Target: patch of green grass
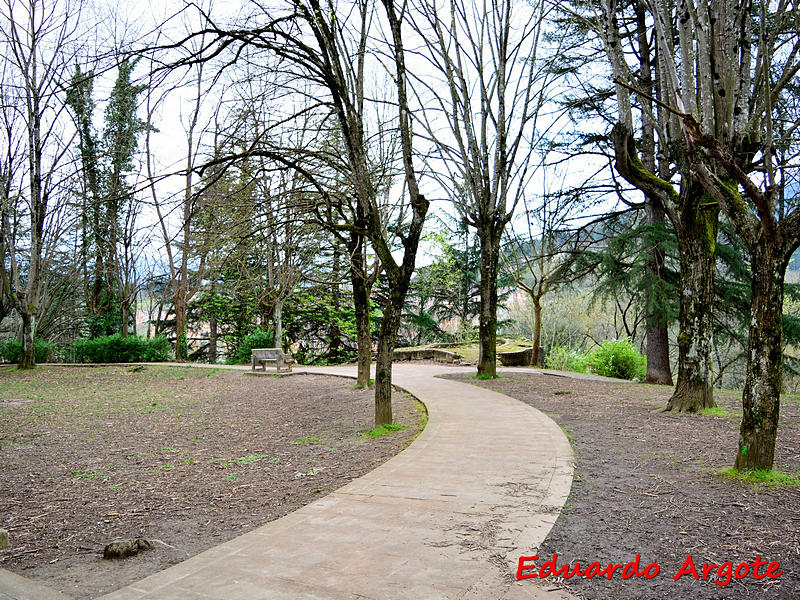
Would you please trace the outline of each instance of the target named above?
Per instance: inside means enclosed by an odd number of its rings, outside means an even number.
[[[473,379],[482,381],[485,380],[499,379],[501,377],[498,375],[478,374],[473,377]]]
[[[706,416],[716,416],[726,418],[730,418],[737,419],[741,418],[742,414],[743,413],[735,411],[719,406],[705,408],[699,411],[699,414]]]
[[[100,470],[88,469],[86,470],[73,470],[72,475],[77,478],[82,478],[93,479],[103,477],[103,472]]]
[[[395,431],[406,429],[407,425],[392,423],[390,424],[385,424],[370,430],[361,430],[357,433],[362,437],[371,438],[377,438]]]
[[[794,475],[776,470],[765,470],[739,471],[732,467],[728,467],[717,471],[719,475],[726,478],[738,480],[758,486],[776,487],[785,488],[795,488],[800,487],[800,478]]]
[[[315,434],[311,434],[295,439],[292,443],[296,445],[308,445],[317,443],[321,441],[319,437]]]
[[[232,463],[242,465],[247,464],[258,461],[263,459],[270,458],[270,454],[261,454],[257,455],[250,455],[246,457],[241,457],[233,460]]]
[[[255,455],[256,454],[233,459],[219,458],[214,458],[209,462],[214,462],[221,463],[223,466],[228,467],[236,465],[245,465],[265,459],[270,459],[271,462],[280,462],[280,459],[276,457],[272,457],[268,454],[261,454]]]
[[[573,434],[571,433],[569,429],[562,425],[559,425],[563,432],[565,436],[571,444],[573,444],[575,439]]]
[[[230,481],[235,481],[237,478],[238,474],[234,472],[227,475],[226,479]]]
[[[167,471],[174,469],[174,465],[170,463],[166,463],[162,465],[160,465],[152,469],[150,469],[150,472],[154,472]]]
[[[370,379],[369,378],[367,387],[372,387],[374,384],[374,379]],[[359,385],[355,385],[351,387],[353,388],[351,389],[363,389],[365,388],[361,388]]]

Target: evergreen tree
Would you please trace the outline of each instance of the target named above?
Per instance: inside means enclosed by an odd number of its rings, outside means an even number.
[[[137,62],[125,59],[118,66],[118,73],[105,111],[103,134],[99,138],[92,124],[95,107],[93,96],[94,72],[83,72],[77,64],[66,99],[78,131],[78,148],[80,160],[80,174],[81,226],[83,234],[80,251],[88,325],[91,336],[108,335],[118,330],[127,335],[132,303],[137,289],[132,284],[130,255],[136,209],[127,177],[134,169],[133,161],[138,148],[138,136],[146,130],[146,124],[137,115],[137,97],[146,88],[132,83],[132,73]]]

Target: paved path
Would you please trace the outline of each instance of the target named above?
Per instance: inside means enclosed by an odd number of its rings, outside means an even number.
[[[0,569],[0,600],[70,600],[68,596],[64,595],[57,591],[42,585],[32,580],[15,574],[5,569]]]
[[[532,554],[551,529],[568,494],[572,478],[573,458],[570,445],[557,425],[540,412],[512,398],[462,383],[439,379],[433,376],[460,368],[430,365],[396,364],[393,373],[394,383],[421,399],[429,410],[427,429],[408,448],[373,471],[310,505],[107,596],[103,600],[181,600],[366,599],[408,600],[449,599],[475,600],[568,599],[569,595],[539,587],[534,580],[515,581],[518,556]],[[349,368],[297,368],[301,371],[347,375],[355,373]]]

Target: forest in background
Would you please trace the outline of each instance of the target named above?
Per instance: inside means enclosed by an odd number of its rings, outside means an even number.
[[[245,359],[251,346],[289,347],[302,362],[358,362],[360,386],[368,386],[370,362],[375,361],[376,424],[391,422],[391,359],[397,345],[473,340],[479,345],[477,376],[496,376],[497,331],[525,335],[537,352],[580,354],[609,339],[628,339],[647,356],[646,381],[676,386],[667,410],[692,412],[713,406],[714,386],[743,387],[743,418],[736,468],[771,467],[782,390],[796,389],[800,328],[796,254],[800,239],[797,154],[800,6],[788,1],[694,3],[642,0],[496,2],[489,4],[374,1],[262,3],[247,1],[221,12],[211,2],[175,4],[175,12],[125,21],[98,1],[2,0],[2,63],[0,324],[6,357],[27,369],[43,358],[88,359],[101,342],[124,358],[143,355],[215,362]]]

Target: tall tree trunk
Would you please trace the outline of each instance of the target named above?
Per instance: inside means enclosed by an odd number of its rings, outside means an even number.
[[[499,236],[494,232],[494,227],[489,228],[479,228],[479,236],[481,248],[481,259],[480,270],[481,278],[480,287],[481,301],[479,321],[479,352],[478,377],[495,378],[496,374],[497,311],[497,283],[499,252]]]
[[[779,243],[763,234],[758,243],[751,247],[751,300],[747,371],[743,395],[743,415],[735,464],[737,470],[771,469],[773,465],[778,424],[782,381],[782,324],[784,281],[787,260],[780,255]]]
[[[366,261],[364,249],[365,240],[363,235],[353,231],[347,241],[347,249],[350,259],[349,272],[353,294],[354,308],[357,331],[357,378],[356,387],[365,388],[369,387],[372,348],[371,329],[370,302],[371,284],[368,279]],[[356,206],[356,226],[364,227],[364,218],[360,206]]]
[[[175,356],[177,361],[184,360],[187,358],[184,353],[186,338],[187,304],[186,295],[183,288],[182,283],[178,282],[178,288],[172,299],[175,314],[176,326],[176,335]]]
[[[274,307],[272,316],[274,332],[274,348],[282,348],[283,329],[282,324],[282,312],[284,301],[282,300],[276,300]]]
[[[214,364],[217,362],[218,348],[218,319],[215,311],[213,308],[210,312],[209,323],[209,350],[208,348],[209,363]],[[216,278],[212,278],[210,297],[213,298],[216,294]]]
[[[654,384],[673,385],[673,381],[670,367],[667,322],[661,315],[657,307],[651,307],[646,316],[646,345],[647,367],[645,382]],[[650,95],[656,92],[652,75],[650,40],[648,34],[648,22],[644,3],[639,2],[634,5],[636,16],[639,51],[639,73],[642,88]],[[654,126],[650,119],[644,118],[642,122],[641,159],[644,166],[650,173],[657,173],[664,178],[669,179],[668,168],[657,164]],[[665,253],[657,243],[653,243],[650,252],[649,262],[647,267],[651,280],[663,286]],[[646,223],[650,226],[663,225],[665,221],[665,211],[659,199],[653,195],[645,192],[645,207]],[[643,97],[642,101],[648,114],[653,114],[653,101]]]
[[[22,370],[32,369],[36,366],[35,359],[35,345],[34,345],[36,321],[36,308],[29,304],[19,312],[22,320],[22,328],[21,339],[22,345],[18,368]]]
[[[103,278],[105,272],[103,242],[102,243],[100,208],[100,202],[98,198],[95,198],[92,209],[92,225],[94,232],[95,258],[94,273],[91,300],[89,303],[89,308],[90,316],[98,317],[105,313],[107,310],[103,296],[104,289]],[[90,330],[90,335],[92,339],[102,335],[106,335],[107,332],[101,329],[99,322],[95,320]]]
[[[541,296],[537,295],[531,295],[534,311],[533,349],[533,354],[531,362],[532,366],[538,366],[540,361],[541,330],[542,328],[542,315]]]
[[[380,328],[376,361],[375,382],[375,426],[392,423],[392,407],[391,403],[392,385],[392,357],[401,320],[402,308],[408,288],[408,280],[390,284],[389,298],[384,310]]]
[[[669,356],[669,340],[666,320],[660,316],[657,308],[649,311],[647,315],[646,348],[647,364],[646,383],[666,385],[673,385]],[[652,280],[663,286],[664,282],[664,269],[665,255],[664,251],[657,243],[653,243],[650,252],[648,268]],[[665,212],[659,201],[651,196],[647,196],[645,205],[646,221],[649,226],[665,225]]]
[[[371,359],[371,326],[369,300],[370,295],[367,283],[364,278],[351,269],[351,282],[352,286],[357,330],[358,371],[356,387],[365,388],[369,386]]]
[[[678,238],[680,261],[680,301],[678,347],[679,351],[677,384],[674,392],[666,408],[667,411],[692,412],[715,406],[711,378],[711,353],[713,344],[712,325],[713,321],[715,256],[719,207],[710,195],[696,182],[692,182],[681,189],[681,199],[685,206],[695,206],[693,211],[684,211]],[[684,198],[685,193],[691,197]]]
[[[120,333],[123,338],[127,338],[129,332],[130,310],[130,306],[127,300],[128,299],[124,299],[124,294],[121,294],[120,306],[121,308],[121,318]]]
[[[216,314],[212,312],[209,321],[209,347],[208,351],[209,359],[209,363],[213,364],[217,362],[218,348],[217,350],[218,340],[218,322]]]
[[[328,353],[329,359],[334,362],[338,362],[342,353],[342,348],[341,329],[339,325],[339,313],[341,306],[341,297],[339,280],[340,272],[340,248],[338,242],[333,245],[332,268],[331,278],[335,282],[332,292],[332,317],[329,322],[328,339],[329,352]]]

